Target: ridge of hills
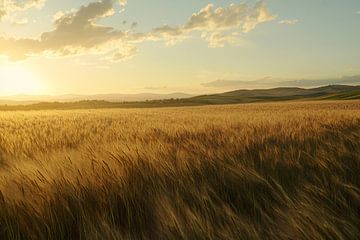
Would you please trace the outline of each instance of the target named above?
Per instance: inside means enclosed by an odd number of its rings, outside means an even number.
[[[307,89],[295,87],[282,87],[270,89],[244,90],[238,90],[217,94],[203,95],[192,97],[186,97],[190,95],[183,94],[183,99],[181,96],[177,97],[173,95],[168,99],[158,99],[142,101],[137,101],[119,102],[113,101],[92,99],[90,98],[85,100],[62,102],[42,102],[18,105],[5,105],[0,103],[0,110],[39,110],[56,109],[60,110],[73,109],[86,109],[109,108],[140,108],[163,107],[192,106],[228,104],[252,103],[259,102],[272,102],[298,100],[347,100],[360,99],[360,86],[336,85],[330,85],[321,87]]]

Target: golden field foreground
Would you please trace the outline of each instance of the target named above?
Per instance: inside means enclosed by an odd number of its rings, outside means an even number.
[[[87,110],[58,111],[0,112],[0,239],[358,239],[360,235],[360,101],[329,102],[303,102],[151,109]]]

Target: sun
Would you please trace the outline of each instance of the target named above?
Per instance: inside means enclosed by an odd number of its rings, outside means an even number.
[[[0,95],[28,94],[37,94],[39,93],[44,89],[40,81],[30,70],[25,67],[17,65],[9,65],[7,66],[0,66]]]

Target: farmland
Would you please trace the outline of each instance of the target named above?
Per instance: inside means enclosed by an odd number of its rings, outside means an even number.
[[[168,108],[72,110],[12,111],[0,112],[0,239],[356,239],[360,233],[360,100],[343,101],[322,101],[266,103]]]

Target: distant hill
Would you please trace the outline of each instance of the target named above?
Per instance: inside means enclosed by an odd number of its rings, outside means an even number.
[[[57,109],[61,110],[72,109],[87,109],[110,108],[140,108],[163,107],[194,106],[224,104],[234,104],[245,103],[264,102],[285,101],[296,100],[343,100],[360,99],[360,86],[332,85],[320,87],[310,89],[296,88],[279,88],[269,89],[247,90],[239,90],[217,94],[207,95],[185,98],[176,98],[172,94],[173,98],[157,100],[122,102],[99,100],[88,100],[69,102],[45,102],[35,103],[28,105],[9,105],[5,106],[0,104],[0,110],[34,110]]]
[[[289,88],[285,87],[270,89],[246,90],[240,90],[228,92],[220,94],[206,95],[199,96],[187,99],[192,102],[204,104],[218,104],[241,103],[261,102],[270,101],[280,101],[302,99],[344,99],[348,98],[355,99],[360,98],[360,86],[334,85],[329,85],[329,86],[313,88],[309,89],[299,88]]]
[[[130,102],[147,101],[167,99],[172,99],[189,98],[195,96],[190,94],[182,93],[159,94],[149,93],[141,93],[137,94],[108,94],[86,95],[73,95],[71,94],[55,96],[45,95],[17,95],[6,97],[0,97],[0,105],[29,105],[37,103],[46,102],[64,102],[91,101],[97,101],[120,102]]]

